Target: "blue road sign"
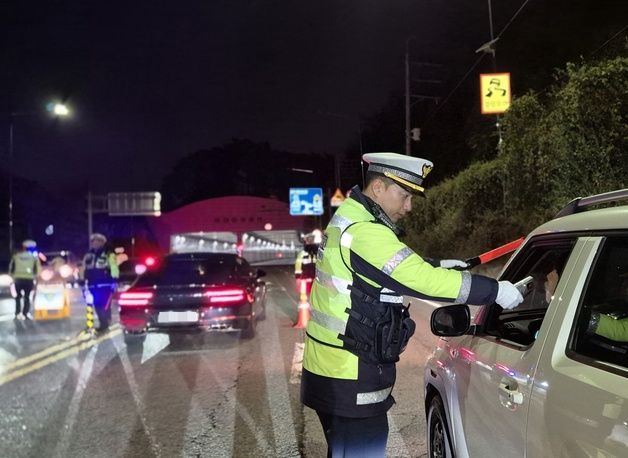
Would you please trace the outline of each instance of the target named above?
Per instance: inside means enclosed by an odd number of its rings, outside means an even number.
[[[298,216],[307,215],[321,215],[324,213],[323,204],[323,195],[322,188],[290,188],[289,193],[290,211],[290,215]]]

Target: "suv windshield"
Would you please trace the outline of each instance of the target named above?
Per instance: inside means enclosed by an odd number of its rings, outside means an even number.
[[[209,260],[205,259],[167,259],[166,257],[158,268],[147,272],[138,279],[136,286],[171,285],[204,284],[208,284],[221,283],[225,282],[232,276],[234,268],[234,263],[224,259]]]

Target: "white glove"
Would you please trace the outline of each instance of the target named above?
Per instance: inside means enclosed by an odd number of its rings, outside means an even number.
[[[469,266],[468,265],[467,263],[461,260],[451,259],[443,259],[445,260],[440,260],[440,267],[450,269],[450,268],[459,267],[465,269]]]
[[[523,301],[523,297],[519,290],[509,281],[499,281],[498,284],[498,295],[497,293],[496,303],[506,310],[512,309],[519,305]]]

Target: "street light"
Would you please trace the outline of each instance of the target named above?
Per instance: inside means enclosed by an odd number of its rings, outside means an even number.
[[[13,228],[14,224],[13,217],[13,172],[14,136],[14,126],[15,118],[23,116],[27,116],[37,113],[35,112],[11,112],[9,115],[9,170],[9,177],[8,181],[9,187],[8,218],[8,226],[9,238],[8,242],[9,258],[12,256],[13,244]],[[70,112],[67,106],[61,103],[49,103],[47,106],[47,110],[56,116],[61,117],[69,116]]]

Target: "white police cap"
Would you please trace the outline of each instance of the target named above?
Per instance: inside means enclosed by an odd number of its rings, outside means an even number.
[[[430,161],[425,159],[389,152],[382,152],[380,153],[368,153],[363,155],[362,159],[369,164],[368,172],[376,173],[389,178],[402,187],[410,192],[423,195],[425,190],[422,186],[423,181],[432,169],[434,164]]]
[[[101,241],[102,243],[106,243],[107,241],[107,239],[103,234],[99,233],[92,233],[90,237],[90,242],[97,241]]]
[[[22,242],[22,246],[25,248],[29,249],[33,249],[36,248],[37,245],[35,241],[33,240],[27,239]]]

